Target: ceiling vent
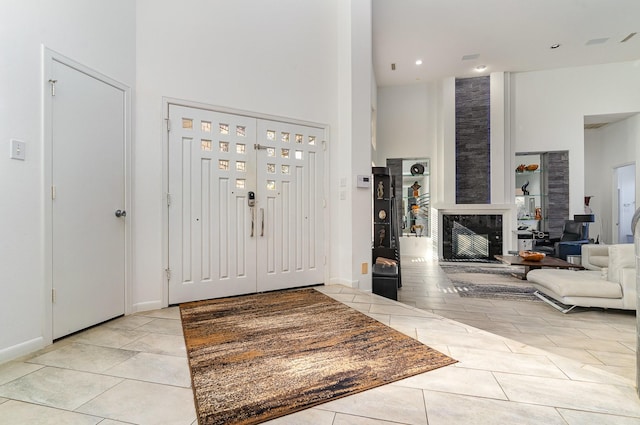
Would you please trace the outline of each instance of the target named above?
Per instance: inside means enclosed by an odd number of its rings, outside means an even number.
[[[478,54],[468,54],[470,55],[465,55],[462,57],[462,61],[465,61],[478,59],[480,55]]]
[[[607,125],[609,123],[593,123],[589,124],[585,124],[584,127],[585,130],[589,130],[598,129]]]
[[[620,41],[622,43],[626,42],[637,34],[636,32],[631,32],[633,33],[628,34],[625,38]]]
[[[591,45],[595,45],[602,44],[606,43],[609,39],[608,37],[604,38],[600,38],[588,40],[586,43],[587,46]]]

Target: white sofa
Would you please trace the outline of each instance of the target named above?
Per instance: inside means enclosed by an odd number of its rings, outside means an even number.
[[[527,276],[528,281],[535,287],[537,296],[565,313],[578,306],[585,307],[594,307],[636,310],[636,258],[633,244],[602,245],[596,244],[587,244],[582,246],[582,265],[587,270],[573,270],[544,268],[530,271]],[[569,307],[562,307],[552,301],[557,301]]]

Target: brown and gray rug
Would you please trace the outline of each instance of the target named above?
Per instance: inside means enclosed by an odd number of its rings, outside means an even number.
[[[453,359],[311,288],[181,304],[180,308],[199,424],[255,424],[336,399],[454,363]]]
[[[481,264],[440,264],[440,266],[450,279],[455,290],[460,297],[513,300],[518,301],[541,301],[534,295],[535,289],[527,281],[523,281],[513,276],[514,273],[522,274],[524,268],[499,265]]]

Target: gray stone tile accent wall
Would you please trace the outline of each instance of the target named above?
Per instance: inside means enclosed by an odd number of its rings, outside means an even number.
[[[455,91],[456,99],[456,203],[461,204],[491,204],[490,189],[490,82],[489,76],[472,78],[456,79]]]
[[[569,216],[569,156],[567,151],[559,151],[557,152],[547,152],[542,155],[542,168],[544,172],[543,193],[546,193],[546,205],[544,205],[546,228],[551,237],[560,237],[565,220],[573,218]]]

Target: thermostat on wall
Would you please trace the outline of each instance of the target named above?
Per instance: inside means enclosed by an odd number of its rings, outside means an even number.
[[[370,181],[371,177],[367,175],[358,175],[357,178],[357,187],[360,188],[369,188],[370,186]]]

